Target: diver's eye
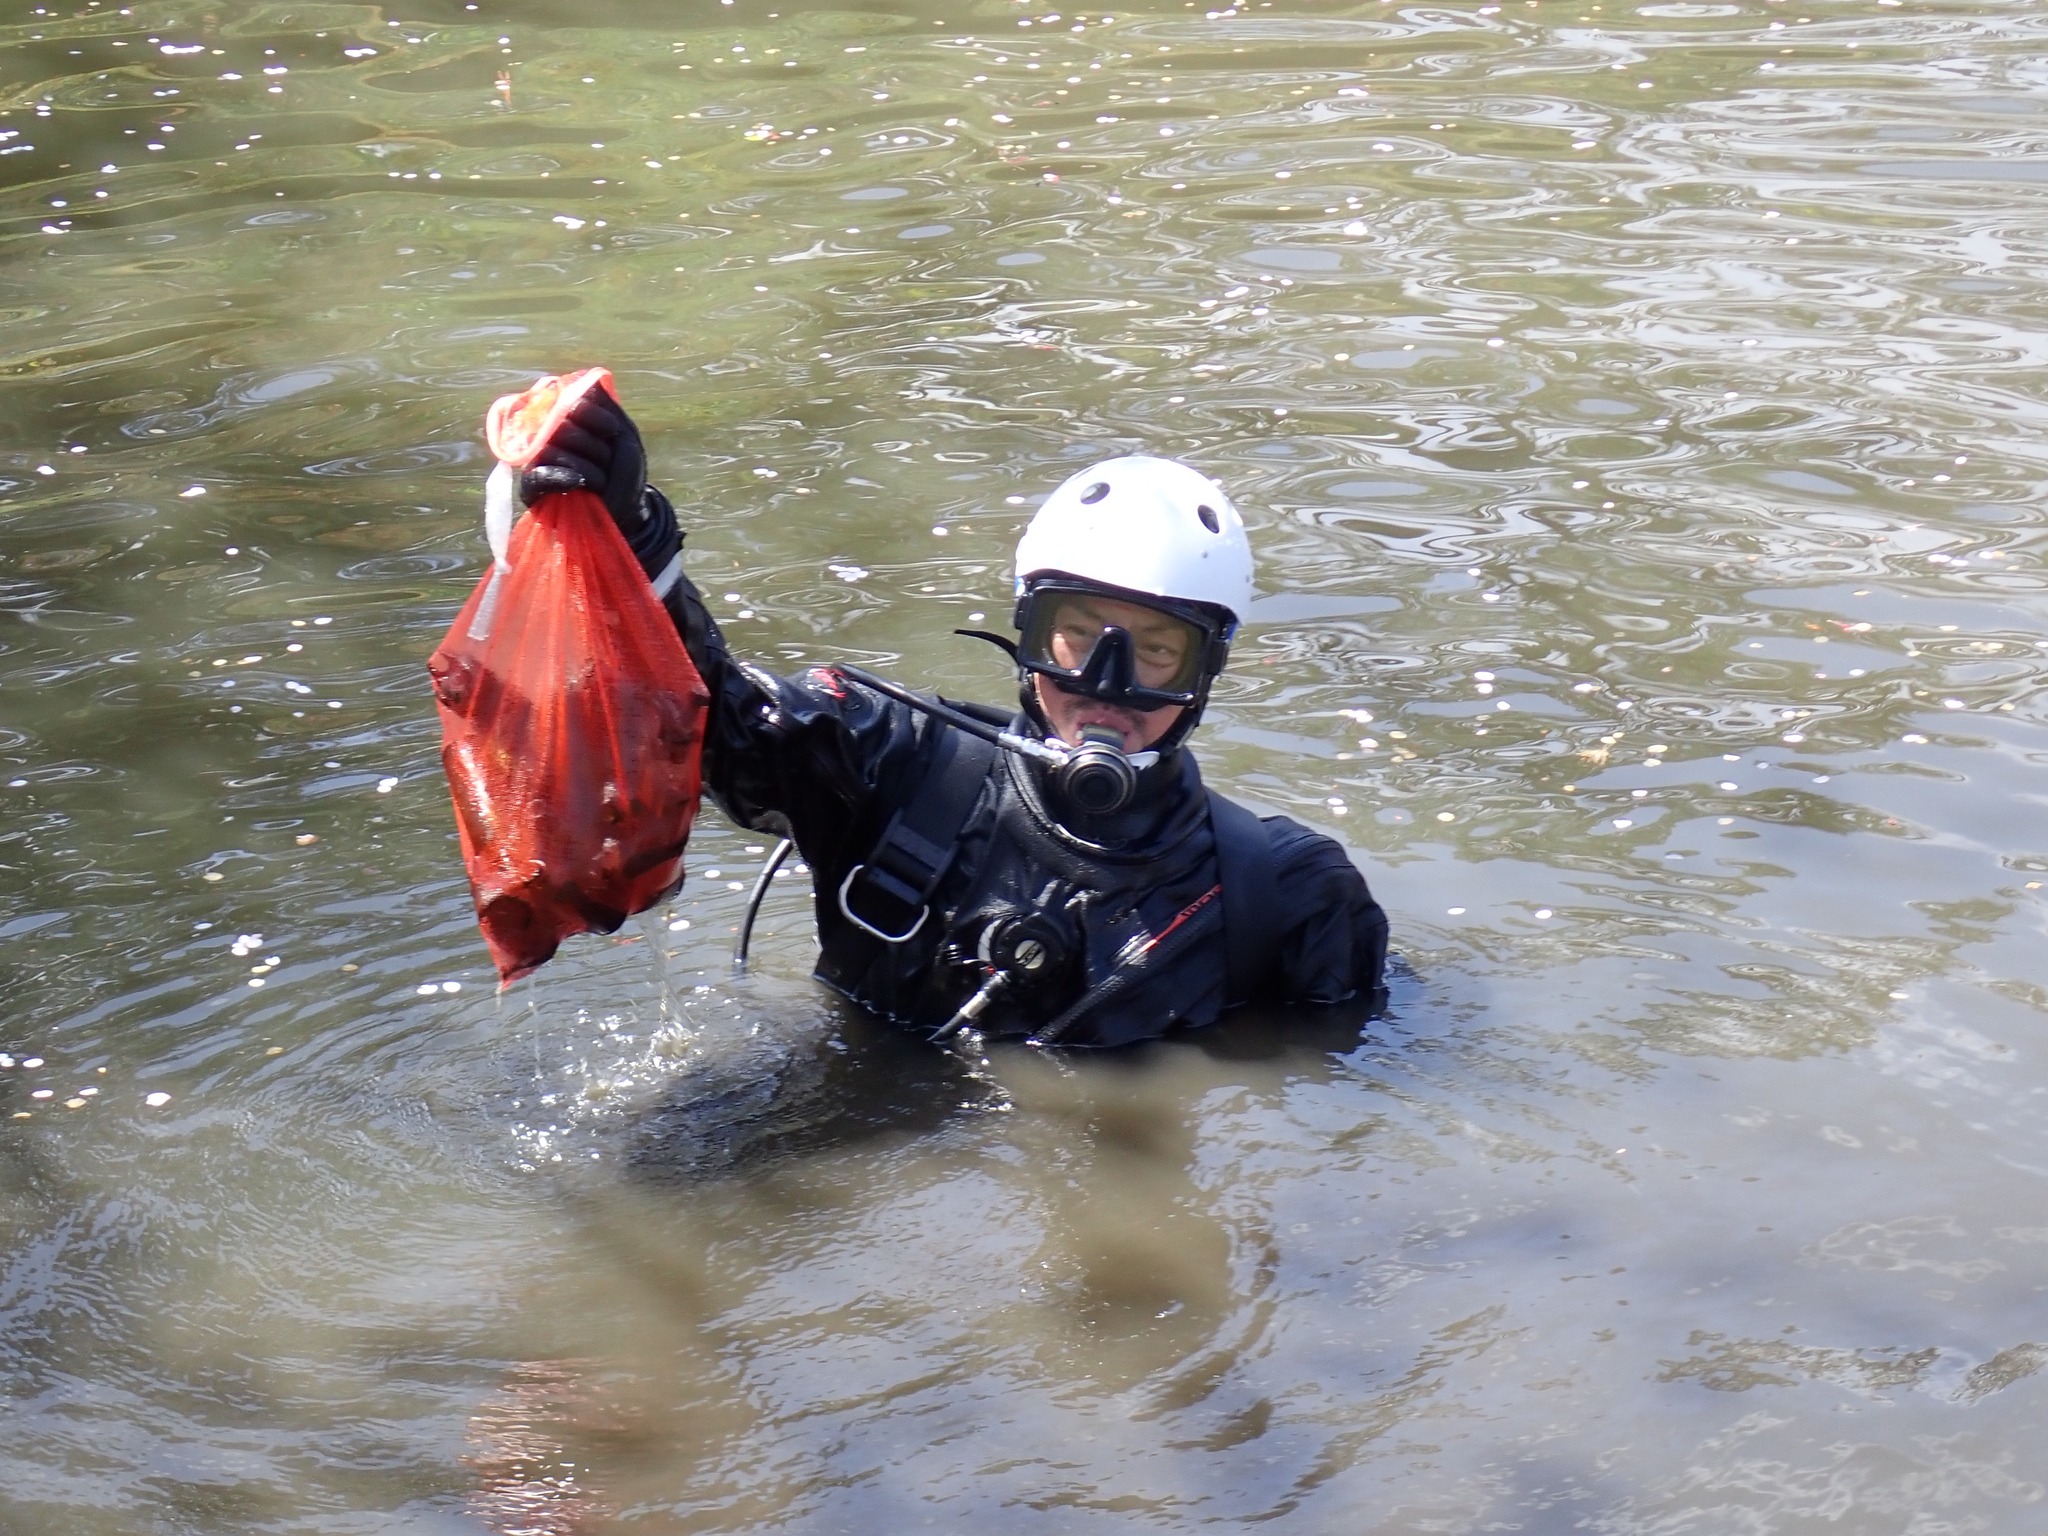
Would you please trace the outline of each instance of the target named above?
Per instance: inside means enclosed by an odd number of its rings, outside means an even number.
[[[1156,657],[1176,659],[1184,655],[1188,648],[1185,636],[1173,631],[1159,631],[1143,639],[1140,643],[1145,654]]]
[[[1051,646],[1056,659],[1067,665],[1079,665],[1081,659],[1090,653],[1100,636],[1101,629],[1083,624],[1065,623],[1052,630]]]

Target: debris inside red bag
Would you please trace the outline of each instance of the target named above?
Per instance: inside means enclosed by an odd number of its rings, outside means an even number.
[[[549,960],[566,936],[608,931],[672,893],[683,879],[682,856],[699,800],[706,691],[668,616],[601,501],[586,491],[546,496],[511,528],[508,546],[464,606],[429,662],[443,733],[443,757],[478,919],[503,983]],[[502,464],[523,467],[588,389],[612,386],[608,372],[595,369],[547,380],[491,406],[487,435]]]

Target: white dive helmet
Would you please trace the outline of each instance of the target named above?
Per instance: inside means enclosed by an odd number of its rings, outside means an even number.
[[[1214,607],[1228,614],[1231,629],[1246,618],[1252,595],[1252,557],[1242,518],[1215,481],[1182,462],[1135,454],[1104,461],[1072,475],[1049,495],[1026,527],[1016,550],[1016,593],[1021,599],[1033,578],[1055,573],[1132,592]]]

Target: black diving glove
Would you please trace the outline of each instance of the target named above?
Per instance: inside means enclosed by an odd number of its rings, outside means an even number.
[[[602,500],[622,532],[631,540],[645,518],[646,459],[639,431],[620,405],[604,389],[593,389],[576,404],[529,467],[521,473],[518,487],[521,504],[528,507],[547,495],[578,489],[589,491]]]
[[[601,499],[648,577],[659,585],[678,555],[681,539],[673,509],[665,497],[647,483],[645,451],[638,429],[620,405],[604,389],[593,389],[571,410],[530,466],[520,473],[517,495],[526,508],[548,495],[582,488]]]

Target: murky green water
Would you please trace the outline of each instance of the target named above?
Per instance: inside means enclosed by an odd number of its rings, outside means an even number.
[[[0,1280],[0,1526],[25,1532],[1006,1531],[2034,1532],[2042,1516],[2048,1209],[2041,483],[2048,466],[2048,14],[2025,0],[1168,4],[1069,15],[1010,4],[839,9],[696,3],[16,5],[0,23]],[[1200,739],[1212,781],[1346,836],[1391,912],[1406,964],[1392,1016],[1359,1036],[1258,1022],[1119,1062],[966,1061],[881,1038],[812,988],[802,880],[776,887],[753,978],[726,979],[731,927],[766,840],[705,817],[675,906],[496,998],[462,885],[421,663],[480,569],[481,410],[537,373],[596,361],[616,368],[734,644],[779,666],[843,655],[966,695],[1005,696],[993,655],[948,631],[1006,606],[1008,546],[1034,500],[1088,458],[1141,447],[1187,456],[1228,483],[1253,525],[1265,597]]]

